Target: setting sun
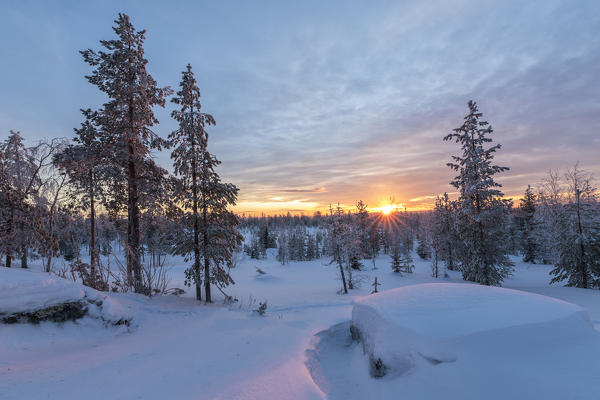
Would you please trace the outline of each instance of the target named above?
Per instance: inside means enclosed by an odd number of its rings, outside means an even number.
[[[384,215],[388,215],[394,211],[395,207],[394,205],[386,205],[381,207],[381,211]]]

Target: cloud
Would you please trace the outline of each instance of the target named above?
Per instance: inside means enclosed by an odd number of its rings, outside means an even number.
[[[494,128],[493,141],[503,144],[494,161],[512,168],[498,177],[508,195],[519,195],[529,183],[536,184],[549,168],[565,168],[579,160],[582,166],[600,176],[599,146],[600,104],[597,68],[600,63],[600,3],[592,1],[470,1],[364,3],[356,2],[307,2],[228,6],[214,3],[174,8],[151,2],[130,8],[135,22],[149,31],[146,50],[151,71],[160,84],[175,87],[186,62],[192,62],[202,91],[203,108],[214,115],[218,125],[209,128],[209,149],[223,162],[218,173],[240,188],[240,210],[326,209],[329,203],[353,204],[359,199],[376,208],[394,196],[397,202],[416,207],[431,204],[436,195],[454,190],[448,183],[455,174],[445,165],[459,150],[456,144],[441,141],[444,136],[462,123],[467,101],[473,98]],[[12,79],[18,68],[11,67],[10,74],[0,74],[0,85],[12,89],[1,104],[0,130],[17,129],[34,137],[47,130],[66,133],[79,124],[78,108],[98,100],[78,71],[55,71],[52,88],[69,82],[69,99],[54,101],[56,90],[41,94],[36,79],[47,75],[36,73],[37,64],[23,50],[10,64],[28,66],[27,79]],[[99,22],[89,15],[114,13],[101,4],[93,4],[94,10],[70,8],[70,17],[82,22],[77,25],[67,23],[59,10],[47,8],[41,30],[47,30],[49,20],[61,27],[49,40],[48,47],[74,51],[73,62],[79,62],[76,49],[97,46],[97,40],[110,34],[111,17]],[[21,28],[6,19],[4,38],[18,48],[29,48],[33,39],[45,41],[43,35],[19,33]],[[157,111],[161,124],[154,129],[164,137],[175,127],[167,109]],[[203,24],[193,24],[194,9],[208,6],[215,17]],[[35,106],[74,111],[31,113],[28,101],[36,101]],[[20,12],[31,19],[27,29],[35,28],[40,13]],[[170,166],[168,153],[161,153],[157,160]],[[23,90],[12,82],[25,82],[33,90]],[[83,29],[88,23],[94,30]]]
[[[288,193],[321,193],[326,191],[324,187],[316,187],[318,188],[308,189],[287,189],[281,190],[281,192]]]

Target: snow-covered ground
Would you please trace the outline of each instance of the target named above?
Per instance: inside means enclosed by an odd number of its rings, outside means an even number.
[[[198,305],[191,290],[181,297],[167,296],[148,298],[131,294],[110,295],[122,312],[133,317],[130,326],[105,326],[92,317],[84,317],[76,322],[0,325],[0,399],[136,399],[214,399],[363,399],[367,398],[454,399],[597,399],[600,387],[600,291],[549,286],[548,266],[518,263],[514,276],[505,282],[505,287],[541,294],[576,304],[586,310],[597,330],[570,316],[511,327],[499,326],[492,330],[467,333],[451,340],[451,351],[459,355],[456,361],[421,368],[401,376],[370,377],[368,359],[361,346],[350,339],[349,325],[352,315],[353,301],[370,293],[372,280],[376,275],[384,290],[424,283],[463,283],[458,273],[452,273],[450,278],[435,279],[431,277],[429,263],[415,258],[415,273],[400,276],[391,272],[387,255],[379,257],[376,271],[366,260],[361,289],[352,291],[350,295],[338,295],[337,269],[325,259],[280,265],[271,253],[266,260],[243,259],[232,272],[236,284],[228,292],[240,301],[230,306],[223,305],[219,293],[214,305]],[[183,287],[185,264],[179,259],[171,259],[172,287]],[[262,300],[268,301],[267,314],[262,317],[251,311]],[[14,272],[22,274],[44,274],[32,270]],[[7,294],[0,293],[0,302],[9,302]],[[259,275],[255,267],[259,267],[267,274]]]

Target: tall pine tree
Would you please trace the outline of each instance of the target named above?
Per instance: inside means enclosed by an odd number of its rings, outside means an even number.
[[[216,124],[212,115],[201,112],[200,93],[190,64],[182,74],[180,89],[171,101],[180,106],[179,110],[173,111],[172,115],[179,123],[179,128],[170,134],[169,139],[173,149],[171,157],[174,161],[174,173],[180,177],[180,196],[183,208],[192,212],[186,212],[185,219],[191,223],[192,240],[182,245],[183,253],[194,253],[194,265],[185,272],[189,282],[193,281],[196,286],[196,298],[201,301],[201,285],[203,279],[205,291],[205,302],[211,302],[211,283],[215,284],[219,289],[234,282],[224,267],[231,258],[233,252],[242,242],[242,237],[237,228],[239,221],[237,216],[227,208],[231,205],[235,205],[238,189],[235,185],[221,182],[214,168],[221,163],[207,150],[208,136],[205,126]]]
[[[95,85],[109,97],[109,102],[105,103],[99,120],[105,133],[110,134],[110,140],[103,144],[112,146],[113,161],[123,169],[127,179],[126,199],[128,220],[127,241],[127,266],[130,279],[136,292],[147,292],[142,283],[141,258],[141,232],[140,193],[143,186],[153,179],[157,170],[149,155],[152,149],[161,149],[164,142],[149,129],[158,122],[153,111],[154,105],[164,106],[166,97],[171,93],[170,88],[159,88],[156,82],[146,69],[147,60],[144,56],[143,44],[145,39],[145,30],[136,31],[127,15],[120,13],[113,29],[118,39],[99,41],[105,50],[96,52],[90,49],[81,52],[85,62],[93,67],[92,74],[86,77],[89,82]]]
[[[509,169],[493,164],[494,154],[502,145],[485,146],[493,140],[489,136],[493,131],[488,122],[481,120],[482,115],[473,100],[468,102],[469,113],[465,116],[463,125],[446,136],[444,140],[450,140],[460,144],[462,152],[461,156],[453,156],[454,163],[448,163],[449,167],[459,173],[450,184],[460,190],[457,213],[457,228],[461,246],[457,256],[464,279],[486,285],[500,285],[512,270],[512,264],[508,257],[507,240],[507,229],[508,215],[512,202],[503,198],[503,194],[498,188],[502,186],[494,180],[494,175]]]

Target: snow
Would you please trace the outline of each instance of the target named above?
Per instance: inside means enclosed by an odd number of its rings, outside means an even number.
[[[353,323],[362,326],[369,326],[360,318],[368,318],[372,313],[388,323],[406,328],[418,334],[439,339],[444,339],[467,335],[478,332],[526,324],[540,323],[567,317],[576,314],[585,321],[590,321],[586,311],[581,307],[558,299],[506,288],[454,283],[429,283],[394,289],[358,299],[353,309]]]
[[[431,283],[403,287],[364,297],[356,300],[352,313],[352,325],[359,330],[364,351],[374,360],[380,359],[389,371],[398,375],[409,372],[425,361],[434,363],[455,362],[459,356],[446,345],[447,340],[480,332],[495,330],[528,324],[535,324],[558,320],[568,320],[570,325],[574,323],[569,317],[580,318],[582,323],[592,328],[588,315],[582,307],[563,301],[544,296],[508,289],[467,284],[445,283]]]
[[[351,342],[349,327],[354,305],[401,288],[412,290],[413,285],[441,283],[479,290],[479,286],[462,283],[459,273],[451,272],[449,279],[435,279],[430,276],[430,263],[415,257],[415,273],[399,276],[391,271],[389,256],[378,257],[376,270],[365,260],[362,287],[346,296],[337,294],[341,283],[336,279],[337,269],[325,259],[280,265],[271,253],[266,260],[244,259],[231,271],[236,284],[226,291],[240,301],[231,306],[223,305],[219,292],[213,305],[199,305],[190,289],[182,296],[159,296],[151,298],[133,294],[102,294],[107,309],[134,317],[131,326],[107,326],[91,316],[61,324],[52,323],[0,325],[0,399],[56,398],[65,399],[197,398],[204,399],[351,399],[404,397],[414,399],[530,399],[593,399],[600,390],[600,337],[571,305],[543,297],[539,304],[551,303],[535,323],[515,325],[525,304],[511,305],[513,311],[488,323],[494,329],[461,331],[447,324],[457,335],[429,335],[413,326],[415,335],[441,345],[442,349],[457,356],[455,361],[435,365],[425,362],[407,374],[374,379],[369,376],[369,361],[360,344]],[[523,264],[516,259],[515,275],[505,281],[505,286],[542,294],[576,304],[585,310],[600,328],[600,291],[586,290],[549,285],[548,266]],[[8,286],[24,291],[27,279],[53,280],[34,263],[30,271],[0,269],[0,308],[7,309],[15,293]],[[185,264],[181,258],[169,258],[172,287],[183,287]],[[58,280],[53,285],[65,285],[65,291],[48,300],[66,299],[78,285]],[[382,284],[380,295],[367,296],[375,275]],[[267,314],[261,317],[251,311],[264,299],[268,302]],[[565,305],[563,317],[553,312]],[[267,273],[259,277],[255,267]]]

